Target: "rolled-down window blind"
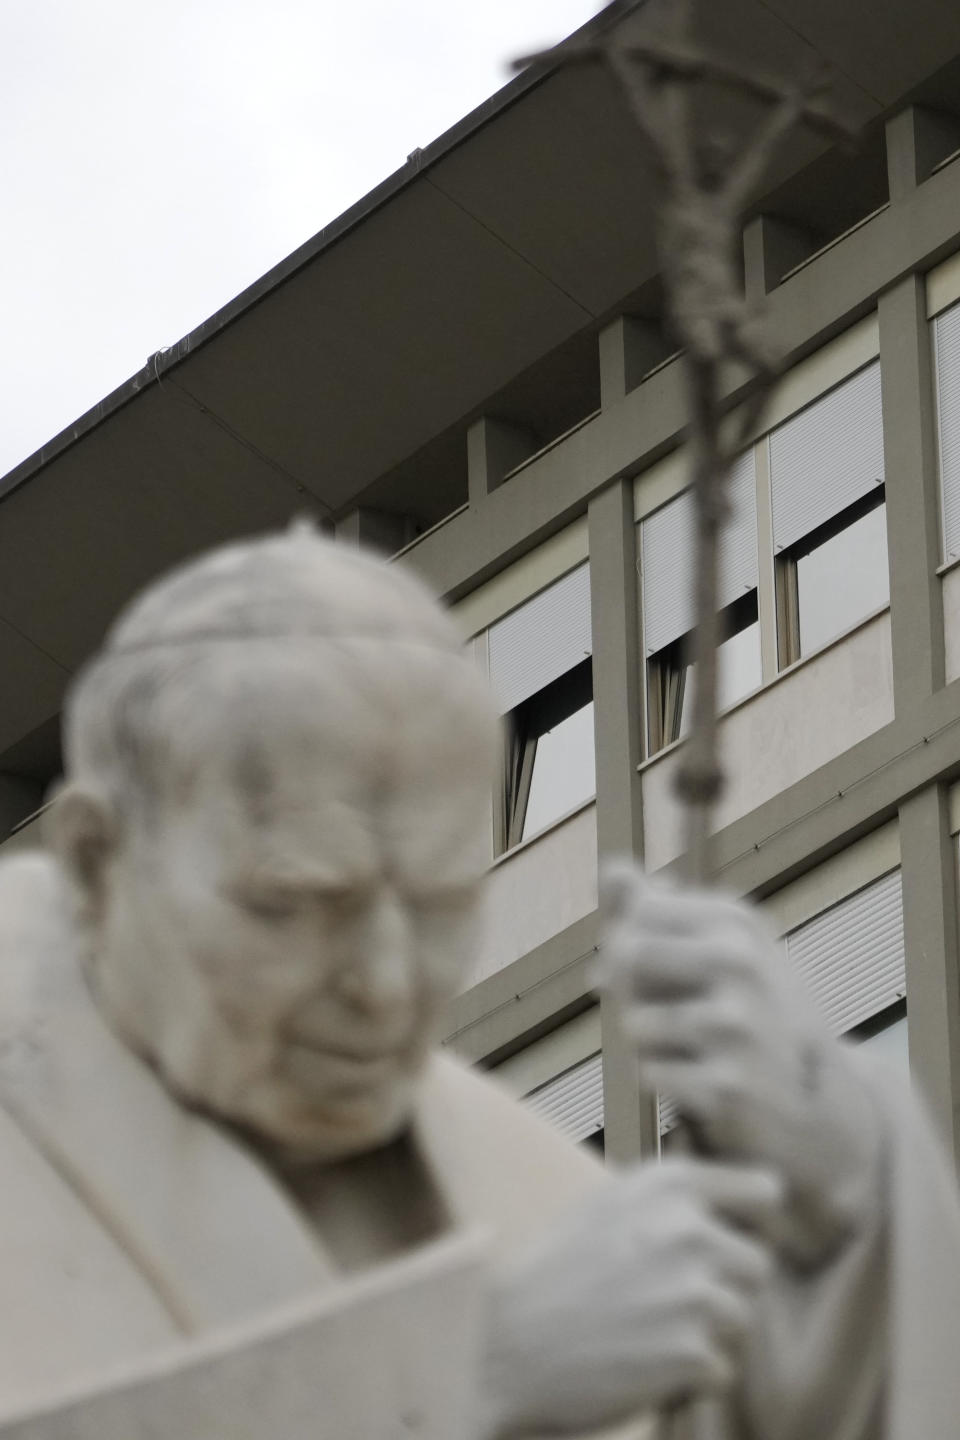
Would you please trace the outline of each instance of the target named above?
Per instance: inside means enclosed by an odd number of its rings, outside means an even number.
[[[488,632],[490,679],[502,713],[508,712],[580,663],[592,653],[589,562],[584,563],[538,594],[492,626]]]
[[[897,870],[859,891],[792,932],[786,939],[787,953],[835,1034],[843,1034],[894,1003],[905,995],[905,977],[901,878]],[[672,1129],[679,1119],[677,1107],[668,1095],[659,1096],[659,1116],[661,1135]]]
[[[686,490],[641,522],[642,588],[645,654],[652,655],[694,628],[694,586],[695,513],[693,491]],[[755,462],[752,448],[736,460],[729,481],[730,513],[719,543],[718,608],[723,608],[757,586],[757,530]]]
[[[774,430],[769,437],[774,544],[777,551],[787,548],[869,492],[885,479],[879,361],[875,361]]]
[[[960,556],[960,305],[956,305],[936,317],[934,324],[937,384],[939,444],[944,560],[949,561]]]
[[[799,972],[834,1032],[841,1035],[905,996],[905,972],[901,879],[899,870],[886,875],[790,933],[786,941],[789,959]]]
[[[525,1103],[543,1118],[553,1124],[572,1141],[579,1142],[604,1127],[602,1055],[598,1053],[575,1065],[556,1078],[541,1086],[525,1097]]]

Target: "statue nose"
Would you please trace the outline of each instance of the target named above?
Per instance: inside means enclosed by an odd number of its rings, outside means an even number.
[[[412,941],[411,929],[406,909],[394,893],[386,890],[373,899],[357,938],[356,950],[340,978],[339,990],[354,1004],[368,1011],[389,1011],[409,1003],[414,987]]]

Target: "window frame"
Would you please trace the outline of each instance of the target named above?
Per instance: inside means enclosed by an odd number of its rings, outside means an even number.
[[[800,560],[845,531],[878,508],[885,507],[885,482],[880,480],[872,490],[774,556],[777,652],[778,672],[808,657],[801,653],[800,632],[800,604],[797,565]],[[831,644],[861,623],[871,612],[867,612],[844,630],[840,631],[826,643]]]
[[[523,843],[525,824],[539,741],[543,735],[590,703],[594,697],[592,655],[583,660],[504,715],[502,763],[494,816],[494,854],[496,858]]]
[[[651,757],[680,739],[688,667],[692,665],[691,653],[695,632],[690,631],[646,659],[647,710],[647,755]],[[720,645],[759,622],[759,587],[754,587],[719,611]]]

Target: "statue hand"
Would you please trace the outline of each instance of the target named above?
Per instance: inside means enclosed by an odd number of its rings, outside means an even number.
[[[735,1379],[737,1350],[753,1319],[753,1298],[771,1271],[769,1248],[752,1231],[765,1228],[782,1203],[780,1183],[762,1171],[682,1159],[625,1171],[597,1190],[574,1216],[500,1274],[493,1294],[484,1390],[484,1440],[528,1434],[561,1433],[597,1428],[679,1399],[720,1391]]]
[[[819,1264],[877,1205],[880,1137],[874,1106],[844,1046],[834,1039],[788,965],[784,951],[753,908],[720,893],[679,888],[645,878],[634,866],[618,865],[606,876],[609,924],[602,965],[604,983],[621,998],[623,1029],[635,1040],[644,1084],[668,1094],[694,1126],[698,1138],[712,1157],[760,1163],[778,1170],[787,1188],[782,1247],[796,1263]]]

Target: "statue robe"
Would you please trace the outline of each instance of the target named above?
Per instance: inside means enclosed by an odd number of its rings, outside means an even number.
[[[0,1407],[138,1358],[179,1337],[202,1334],[304,1297],[338,1281],[337,1270],[314,1230],[261,1160],[224,1128],[181,1106],[102,1021],[78,967],[57,871],[47,856],[20,856],[0,868]],[[894,1084],[883,1087],[880,1107],[886,1143],[886,1175],[873,1222],[815,1275],[781,1274],[768,1296],[749,1352],[743,1390],[713,1416],[725,1437],[770,1440],[954,1440],[960,1420],[960,1219],[951,1183],[914,1102]],[[505,1257],[607,1179],[604,1169],[478,1075],[439,1055],[427,1071],[412,1132],[455,1225],[489,1225],[497,1253]],[[650,1428],[640,1420],[616,1432],[639,1440]]]

